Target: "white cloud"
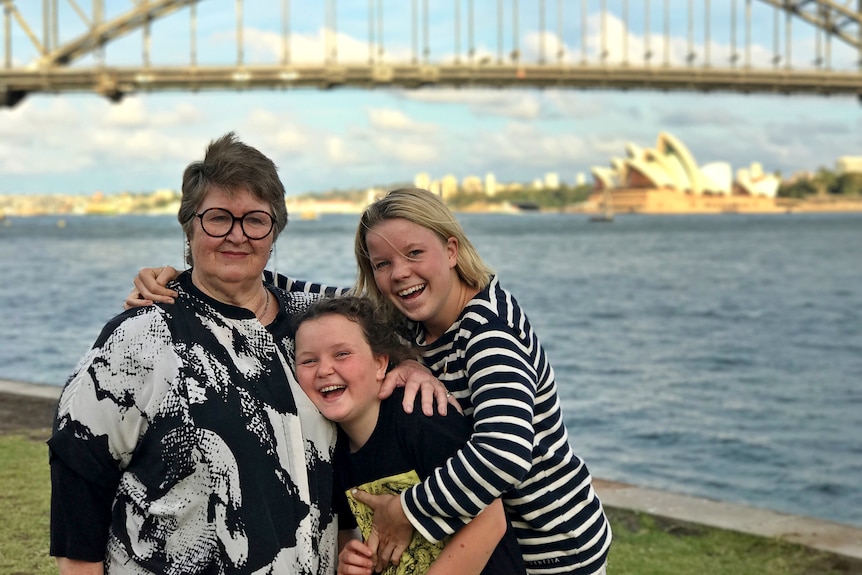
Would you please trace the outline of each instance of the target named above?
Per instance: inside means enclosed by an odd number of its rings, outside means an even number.
[[[183,164],[190,160],[189,150],[203,150],[201,139],[197,137],[185,137],[180,134],[151,129],[141,129],[129,131],[102,128],[94,130],[87,140],[87,148],[100,162],[111,161],[127,162],[131,170],[144,167],[148,163],[152,164],[177,162]]]
[[[607,112],[607,106],[603,100],[597,98],[592,95],[586,95],[582,92],[567,91],[561,90],[549,90],[542,93],[542,96],[550,108],[557,111],[561,116],[569,118],[588,118],[597,116]]]
[[[409,118],[402,111],[390,108],[386,109],[371,108],[367,110],[370,122],[373,128],[385,129],[404,130],[415,129],[415,123]]]
[[[143,99],[134,97],[125,98],[118,103],[109,107],[106,117],[106,124],[120,127],[131,128],[144,127],[148,122],[147,118],[148,114]]]
[[[316,33],[303,33],[294,31],[287,46],[290,63],[320,63],[331,59],[341,64],[356,63],[367,63],[370,58],[378,62],[381,57],[377,46],[342,32],[334,32],[322,26]],[[248,61],[259,61],[281,62],[285,55],[285,45],[280,33],[261,29],[247,28],[243,32]],[[404,61],[410,57],[409,53],[391,42],[383,47],[382,62],[397,62]],[[214,38],[220,42],[235,42],[236,32],[216,34]]]
[[[188,127],[193,124],[201,124],[207,120],[207,114],[199,107],[186,102],[179,102],[171,108],[167,110],[159,110],[149,113],[150,117],[150,125],[161,128],[180,127]]]
[[[411,100],[429,103],[438,103],[461,104],[466,105],[475,116],[496,116],[523,119],[534,119],[540,116],[542,109],[540,97],[536,92],[519,90],[505,91],[489,89],[480,89],[460,90],[452,88],[442,88],[400,92],[403,96]]]
[[[359,161],[359,153],[340,137],[331,136],[326,142],[326,149],[328,160],[336,164],[352,164]]]
[[[758,29],[747,51],[742,38],[738,39],[735,49],[730,43],[712,39],[707,43],[701,38],[696,38],[691,42],[678,27],[671,29],[669,40],[665,40],[664,31],[654,24],[651,35],[627,28],[625,22],[618,16],[609,12],[603,19],[599,11],[588,15],[586,45],[568,43],[553,32],[528,31],[524,36],[522,62],[538,62],[542,53],[547,63],[579,64],[583,60],[592,65],[605,63],[615,65],[626,63],[633,66],[663,65],[667,62],[674,66],[685,66],[691,61],[694,68],[699,68],[708,62],[710,66],[727,67],[734,65],[730,58],[736,54],[736,66],[743,66],[748,62],[753,68],[773,68],[774,49],[759,43],[772,38],[764,30]],[[791,51],[805,58],[815,53],[814,39],[794,39]],[[837,56],[832,59],[835,67],[840,68],[853,58],[851,54],[836,49]],[[812,63],[798,58],[792,62],[795,68],[810,68]]]
[[[426,134],[437,130],[437,126],[430,123],[417,121],[410,117],[402,111],[394,108],[368,108],[367,112],[370,123],[372,129],[381,130],[391,130],[405,132],[424,133]]]
[[[291,126],[292,127],[284,127],[276,130],[274,134],[274,144],[279,152],[296,152],[304,150],[307,145],[308,141],[303,131]]]
[[[312,128],[297,123],[291,114],[277,113],[265,108],[257,107],[250,111],[247,118],[242,124],[242,132],[239,136],[255,146],[260,147],[261,151],[272,157],[284,154],[296,154],[308,152],[314,141],[320,137]]]
[[[480,136],[482,151],[485,158],[492,162],[504,161],[518,165],[551,167],[557,165],[565,165],[581,161],[587,149],[586,142],[582,136],[575,134],[551,134],[532,124],[521,122],[511,122],[502,131],[486,133]]]
[[[383,165],[390,165],[392,160],[413,165],[418,168],[425,164],[433,162],[439,158],[440,152],[436,142],[424,140],[420,138],[398,138],[380,137],[375,142],[376,147],[380,154],[379,162],[383,162]]]

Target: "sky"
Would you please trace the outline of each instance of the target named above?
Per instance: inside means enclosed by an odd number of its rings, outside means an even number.
[[[834,166],[840,155],[862,156],[862,101],[849,97],[750,95],[719,93],[552,89],[413,89],[172,92],[128,95],[117,104],[91,93],[30,95],[14,108],[0,108],[0,194],[75,194],[143,192],[164,188],[178,189],[185,165],[202,157],[206,143],[229,131],[275,160],[289,194],[404,184],[423,171],[435,179],[494,173],[499,182],[529,182],[555,171],[563,183],[574,184],[580,173],[591,183],[590,169],[625,155],[626,142],[653,148],[660,131],[669,131],[688,146],[699,165],[717,161],[729,162],[735,171],[758,161],[766,171],[787,175]],[[563,3],[564,19],[558,19],[559,2],[520,0],[517,43],[523,62],[536,61],[543,45],[550,60],[562,46],[565,61],[579,62],[583,55],[595,63],[604,44],[611,62],[622,61],[623,36],[628,32],[629,61],[639,63],[648,44],[659,58],[664,56],[662,2],[653,2],[647,19],[643,3],[614,0]],[[276,63],[281,56],[282,3],[277,0],[245,0],[241,27],[236,18],[236,0],[207,0],[198,5],[197,50],[199,63],[227,65],[237,61],[237,27],[242,29],[245,63]],[[334,15],[328,2],[290,2],[291,56],[294,62],[320,62],[335,36],[339,62],[366,61],[369,48],[368,2],[340,0]],[[468,5],[473,4],[473,43],[478,58],[508,54],[515,46],[510,0],[504,0],[503,34],[498,36],[496,0],[430,2],[427,39],[432,61],[450,61],[458,54],[464,60],[470,45]],[[712,2],[709,41],[703,29],[704,1],[694,2],[694,35],[688,37],[688,0],[670,0],[670,61],[681,63],[692,46],[700,62],[708,54],[717,67],[730,55],[730,2]],[[154,65],[181,65],[189,63],[189,8],[152,22],[151,60]],[[411,7],[426,1],[383,0],[384,58],[389,62],[410,60],[414,44]],[[751,65],[769,68],[774,49],[775,10],[756,0],[753,4]],[[134,32],[106,45],[105,65],[139,66],[142,62],[142,33]],[[815,57],[816,31],[801,20],[793,21],[791,49],[794,67],[809,68]],[[31,65],[37,53],[21,27],[13,22],[11,61],[15,67]],[[60,0],[60,42],[70,40],[85,31],[79,16]],[[832,67],[853,71],[859,56],[838,40],[832,40]],[[38,35],[42,30],[41,2],[16,0],[15,7]],[[131,8],[131,0],[108,0],[105,18],[118,16]],[[460,6],[460,40],[456,43],[454,6]],[[425,27],[420,17],[418,45],[424,47]],[[89,66],[96,62],[90,55],[72,65]],[[545,4],[544,29],[536,7]],[[782,12],[777,22],[783,34],[786,22]],[[601,3],[610,11],[602,18]],[[746,33],[738,26],[737,39]]]

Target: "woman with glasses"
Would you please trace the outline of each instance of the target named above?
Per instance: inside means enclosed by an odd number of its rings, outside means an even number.
[[[57,558],[61,573],[197,574],[242,573],[326,574],[335,571],[337,527],[332,508],[334,426],[322,417],[297,384],[292,371],[293,336],[290,319],[318,296],[284,291],[262,282],[262,273],[276,239],[288,221],[283,188],[272,161],[257,150],[237,140],[232,133],[210,143],[203,160],[190,164],[184,172],[178,217],[187,240],[186,259],[190,267],[170,285],[178,294],[173,305],[154,305],[130,309],[109,322],[67,382],[60,398],[54,432],[49,441],[52,479],[51,554]],[[438,382],[440,397],[446,390]]]

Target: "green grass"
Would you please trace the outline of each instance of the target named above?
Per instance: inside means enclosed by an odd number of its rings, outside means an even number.
[[[802,546],[776,540],[662,519],[644,514],[618,509],[608,509],[614,535],[608,565],[608,575],[665,575],[669,574],[702,575],[845,575],[862,573],[862,562],[818,551]]]
[[[40,436],[14,435],[0,437],[0,573],[8,575],[36,575],[57,573],[55,560],[48,555],[48,537],[50,502],[50,483],[47,447],[44,442],[45,433]]]
[[[615,536],[607,567],[609,575],[843,575],[862,572],[862,563],[779,541],[665,520],[647,515],[618,509],[608,509]],[[57,573],[54,559],[48,556],[49,503],[50,487],[47,451],[44,441],[47,432],[0,436],[0,568],[0,575],[44,575]]]

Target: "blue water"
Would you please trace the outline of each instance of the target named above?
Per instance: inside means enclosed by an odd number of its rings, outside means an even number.
[[[591,224],[583,216],[530,214],[518,216],[464,215],[460,217],[477,247],[526,309],[555,366],[572,444],[598,477],[822,518],[862,526],[862,214],[823,215],[621,216],[612,224]],[[108,319],[118,312],[140,266],[182,262],[182,236],[174,217],[66,217],[61,228],[57,217],[15,218],[0,224],[0,378],[60,385]],[[352,240],[357,216],[345,215],[291,223],[280,240],[274,259],[278,270],[299,277],[345,286],[353,279]]]

